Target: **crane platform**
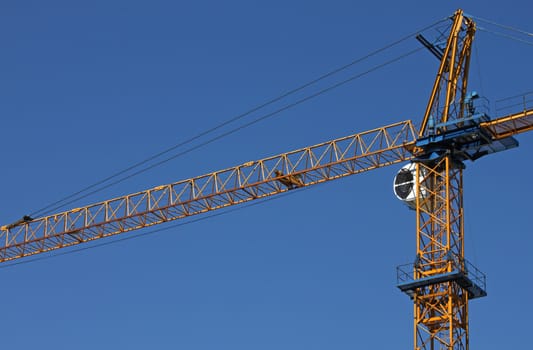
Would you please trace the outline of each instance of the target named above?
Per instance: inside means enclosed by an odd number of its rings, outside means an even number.
[[[423,271],[420,270],[415,263],[401,265],[397,267],[397,286],[400,290],[408,295],[413,299],[417,289],[446,282],[455,282],[464,290],[468,292],[469,299],[473,299],[487,296],[486,287],[486,276],[478,269],[470,263],[464,260],[462,266],[452,261],[452,270],[447,272],[439,273],[419,278],[415,278],[415,270],[423,275]]]
[[[474,112],[473,106],[468,115],[463,118],[433,125],[432,131],[428,136],[418,139],[415,146],[424,149],[425,154],[418,158],[420,161],[431,160],[438,158],[445,152],[453,152],[455,160],[462,161],[469,160],[474,161],[486,155],[518,147],[518,141],[510,135],[499,138],[495,138],[491,129],[486,126],[491,123],[491,119],[486,112]]]

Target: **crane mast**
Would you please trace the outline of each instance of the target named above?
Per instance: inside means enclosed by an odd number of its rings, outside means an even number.
[[[445,47],[437,47],[421,36],[417,37],[441,62],[419,131],[408,120],[263,159],[189,179],[35,219],[28,216],[0,228],[0,262],[6,262],[199,214],[321,183],[406,161],[414,162],[402,173],[411,178],[411,183],[400,183],[400,187],[413,193],[410,207],[416,211],[416,257],[413,263],[398,267],[398,287],[414,301],[414,349],[469,349],[468,314],[468,300],[485,296],[485,276],[465,259],[463,193],[463,171],[467,160],[473,161],[486,155],[519,146],[513,135],[533,130],[533,109],[524,104],[523,110],[492,120],[487,114],[476,109],[476,93],[468,93],[467,89],[470,54],[476,28],[474,21],[458,10],[451,18],[453,22]]]
[[[524,129],[532,128],[525,111],[492,122],[489,116],[476,110],[474,99],[478,98],[477,93],[467,93],[470,54],[476,28],[474,22],[459,10],[453,15],[453,21],[445,48],[432,50],[433,54],[442,52],[439,68],[429,101],[413,152],[415,156],[414,179],[416,219],[416,257],[413,264],[399,268],[399,288],[414,300],[414,350],[452,349],[463,350],[469,348],[468,322],[468,303],[470,299],[486,296],[485,275],[465,260],[464,233],[463,180],[464,161],[472,161],[489,154],[518,146],[518,142],[510,135],[520,131],[517,120],[525,121]],[[505,125],[513,124],[507,131]]]
[[[416,198],[416,258],[413,268],[413,281],[419,283],[418,288],[412,291],[414,307],[415,350],[428,349],[469,349],[468,328],[468,299],[486,295],[483,275],[481,281],[471,278],[472,274],[466,274],[464,246],[463,175],[463,158],[454,154],[461,148],[453,144],[458,141],[453,139],[451,147],[434,140],[432,136],[448,133],[450,129],[460,128],[466,123],[464,102],[466,97],[471,47],[475,32],[475,24],[459,10],[454,14],[454,19],[429,101],[419,133],[419,139],[429,136],[429,140],[417,149],[416,176],[418,192]]]

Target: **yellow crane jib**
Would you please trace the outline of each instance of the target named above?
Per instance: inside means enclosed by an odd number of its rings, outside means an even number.
[[[16,225],[7,225],[0,228],[0,263],[71,246],[150,226],[188,217],[285,192],[285,187],[292,188],[310,186],[414,159],[411,153],[416,137],[416,131],[411,121],[407,120],[310,146],[195,177],[137,192],[81,207],[27,221],[17,221]],[[280,169],[290,169],[292,173],[283,174]]]

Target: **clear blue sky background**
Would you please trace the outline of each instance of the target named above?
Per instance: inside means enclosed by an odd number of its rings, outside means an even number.
[[[0,2],[0,101],[1,131],[0,221],[3,225],[316,77],[447,16],[463,5],[467,13],[532,32],[532,1],[413,1],[367,2],[345,1],[5,1]],[[0,332],[2,349],[290,349],[408,349],[412,347],[412,302],[395,287],[395,265],[413,261],[415,252],[415,215],[392,196],[392,179],[399,167],[390,167],[344,179],[221,216],[131,240],[0,270]],[[439,62],[425,50],[293,109],[72,205],[77,206],[190,177],[406,119],[421,120]],[[472,349],[525,349],[530,343],[533,228],[531,221],[533,133],[520,136],[521,147],[469,164],[465,174],[466,256],[488,275],[488,297],[470,303]],[[481,31],[477,33],[469,87],[494,100],[533,90],[531,63],[533,47]],[[289,102],[419,46],[413,38],[397,49],[379,56],[293,98]],[[502,29],[479,23],[492,32]]]

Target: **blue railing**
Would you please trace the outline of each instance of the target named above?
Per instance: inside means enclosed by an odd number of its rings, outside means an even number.
[[[527,110],[533,108],[533,91],[514,96],[499,100],[495,102],[495,108],[497,116],[501,117],[519,112],[522,110]]]

